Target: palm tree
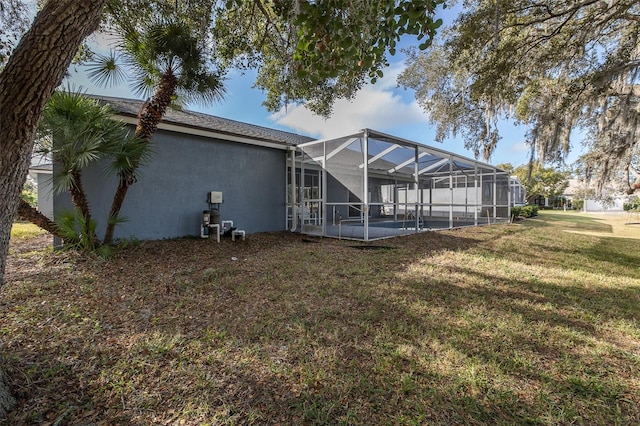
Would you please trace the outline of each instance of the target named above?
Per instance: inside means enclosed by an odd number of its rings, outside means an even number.
[[[89,69],[89,76],[99,83],[106,84],[118,83],[126,78],[129,70],[131,86],[134,92],[147,98],[139,113],[135,136],[141,140],[150,143],[152,137],[171,104],[177,100],[184,102],[198,100],[208,103],[221,99],[224,92],[222,76],[208,57],[207,41],[206,37],[198,37],[198,26],[177,16],[167,17],[167,13],[158,13],[159,16],[144,20],[133,21],[123,14],[113,21],[112,26],[118,41],[114,49],[107,55],[97,55],[97,59]],[[140,163],[132,158],[131,167],[120,174],[118,186],[114,197],[109,215],[110,219],[104,238],[105,245],[112,242],[114,229],[113,225],[116,221],[130,185],[136,181],[136,171]]]
[[[100,244],[93,227],[90,206],[82,184],[82,170],[102,159],[111,159],[110,165],[118,174],[130,169],[130,157],[140,161],[148,155],[147,145],[127,136],[124,123],[112,119],[113,112],[108,106],[102,105],[80,93],[69,90],[62,90],[54,93],[46,106],[39,125],[38,151],[42,154],[51,156],[56,166],[53,181],[54,193],[69,192],[72,202],[81,216],[81,233],[87,242],[85,249],[93,249]],[[34,220],[36,224],[48,226],[51,232],[51,223],[42,223],[42,218],[21,204],[21,215]],[[61,230],[58,225],[56,235],[69,239],[69,235],[60,235]]]

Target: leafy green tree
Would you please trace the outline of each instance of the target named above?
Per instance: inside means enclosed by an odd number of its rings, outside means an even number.
[[[532,2],[528,0],[481,0],[465,3],[465,8],[450,29],[443,31],[444,40],[426,53],[412,52],[399,84],[415,89],[418,101],[436,125],[438,138],[457,133],[462,135],[468,148],[488,160],[500,139],[498,124],[500,119],[511,119],[528,127],[527,140],[540,162],[562,161],[571,148],[571,131],[580,127],[587,136],[584,141],[594,154],[593,159],[598,165],[599,179],[606,179],[617,167],[626,165],[632,152],[638,145],[637,129],[639,114],[638,102],[640,91],[638,84],[640,28],[640,3],[634,0],[588,1],[553,0],[542,2]]]
[[[387,54],[394,55],[399,38],[406,34],[415,35],[421,41],[420,49],[427,48],[442,21],[432,19],[436,8],[443,4],[443,0],[417,0],[345,1],[339,0],[309,1],[274,1],[226,0],[224,8],[218,10],[213,36],[219,58],[235,66],[258,69],[257,86],[267,92],[265,104],[269,110],[277,110],[288,103],[304,101],[309,108],[320,115],[329,116],[335,98],[352,98],[365,82],[374,82],[383,75],[383,69],[388,65]]]
[[[35,207],[37,207],[37,186],[31,178],[28,176],[23,187],[21,195],[22,200]]]
[[[522,165],[513,169],[512,173],[515,175],[524,187],[526,191],[528,203],[533,203],[536,197],[543,196],[546,198],[554,198],[562,195],[569,185],[569,181],[570,173],[565,171],[559,171],[551,167],[543,167],[542,164],[536,161],[531,164]]]
[[[511,163],[501,163],[496,166],[496,167],[500,169],[504,170],[509,173],[513,173],[514,167]]]

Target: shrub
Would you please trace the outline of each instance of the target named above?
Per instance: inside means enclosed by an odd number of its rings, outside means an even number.
[[[37,193],[37,186],[30,177],[28,177],[24,184],[21,195],[22,199],[32,206],[37,207],[37,200],[38,202]]]
[[[513,206],[511,209],[511,219],[512,221],[520,216],[521,216],[522,211],[522,207],[520,206]]]
[[[640,199],[636,200],[635,200],[628,203],[624,203],[623,205],[623,209],[626,211],[632,212],[633,211],[640,211]]]
[[[87,251],[93,251],[97,249],[100,244],[95,238],[96,222],[90,217],[87,225],[87,220],[82,214],[79,209],[73,210],[60,211],[56,221],[61,235],[63,239],[65,248]]]
[[[526,218],[528,218],[539,215],[538,214],[538,210],[540,208],[536,205],[527,205],[522,207],[521,215]]]
[[[513,206],[511,209],[511,214],[512,220],[518,217],[530,218],[538,215],[539,205],[526,205],[524,206]]]

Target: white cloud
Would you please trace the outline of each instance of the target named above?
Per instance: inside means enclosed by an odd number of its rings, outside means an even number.
[[[415,100],[408,102],[396,93],[396,85],[396,79],[402,68],[398,66],[386,70],[384,77],[375,84],[368,84],[356,94],[355,98],[351,101],[340,99],[334,105],[332,116],[327,120],[314,114],[303,105],[297,105],[293,104],[271,115],[270,119],[297,132],[321,138],[337,137],[356,132],[364,128],[368,128],[389,133],[394,128],[419,123],[428,123],[427,117]]]

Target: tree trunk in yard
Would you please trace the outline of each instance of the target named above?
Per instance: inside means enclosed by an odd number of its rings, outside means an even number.
[[[33,147],[36,127],[47,101],[64,76],[81,42],[96,29],[99,24],[105,0],[57,0],[47,2],[36,17],[30,29],[23,37],[0,74],[0,288],[3,284],[11,229],[28,169]],[[12,400],[4,383],[0,380],[0,419],[12,408]]]
[[[3,419],[9,411],[11,411],[15,405],[15,399],[7,390],[2,370],[0,370],[0,419]]]
[[[22,219],[30,222],[56,236],[62,239],[63,238],[56,223],[51,220],[35,208],[22,199],[20,199],[18,207],[18,216]]]
[[[149,144],[152,137],[171,103],[171,100],[176,91],[178,81],[176,76],[169,70],[162,75],[162,76],[158,87],[152,99],[145,102],[140,111],[138,117],[138,122],[136,127],[135,136]],[[135,182],[135,172],[139,165],[139,161],[135,161],[132,166],[131,170],[120,175],[119,184],[114,196],[103,243],[108,244],[112,243],[116,224],[115,220],[118,216],[127,193],[129,186]]]
[[[88,239],[91,248],[95,247],[99,242],[97,236],[94,231],[91,230],[91,215],[88,201],[82,185],[81,173],[78,169],[74,169],[70,172],[73,178],[73,183],[70,187],[69,192],[73,203],[83,216],[84,222],[84,227],[83,231]]]

